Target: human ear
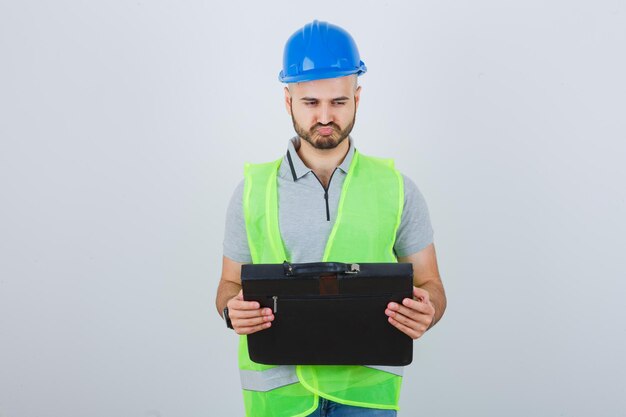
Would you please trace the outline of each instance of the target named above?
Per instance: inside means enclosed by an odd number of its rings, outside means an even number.
[[[358,106],[360,99],[361,86],[358,86],[356,90],[355,91],[354,97],[355,101],[355,112],[358,107]]]
[[[285,104],[286,110],[289,115],[291,115],[291,95],[289,90],[287,86],[284,87],[285,99]]]

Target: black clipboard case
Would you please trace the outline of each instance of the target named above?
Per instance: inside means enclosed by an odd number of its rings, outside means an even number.
[[[282,264],[243,264],[241,275],[244,300],[249,301],[258,301],[262,307],[272,308],[275,317],[271,327],[247,336],[250,357],[254,362],[275,365],[372,365],[402,366],[411,363],[413,342],[411,338],[391,325],[385,313],[386,306],[391,301],[401,303],[404,298],[411,298],[413,289],[413,272],[411,263],[373,263],[351,264],[329,262],[291,264],[286,262]]]

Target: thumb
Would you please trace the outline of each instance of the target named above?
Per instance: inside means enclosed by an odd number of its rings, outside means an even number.
[[[430,300],[428,291],[425,290],[414,286],[413,292],[415,299],[416,299],[421,302],[428,304]]]

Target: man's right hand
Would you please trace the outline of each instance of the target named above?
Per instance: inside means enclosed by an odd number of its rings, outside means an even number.
[[[237,295],[229,300],[227,304],[229,315],[232,325],[236,333],[242,335],[251,334],[270,327],[274,317],[272,310],[269,308],[260,308],[259,302],[253,301],[244,301],[242,291],[240,291]]]

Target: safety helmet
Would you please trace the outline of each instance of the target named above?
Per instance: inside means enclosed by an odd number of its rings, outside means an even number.
[[[279,74],[279,81],[285,83],[309,81],[326,78],[332,78],[354,74],[361,75],[367,71],[365,64],[361,61],[357,46],[350,34],[341,27],[325,22],[315,20],[295,32],[287,41],[284,49],[283,60],[283,68]]]

